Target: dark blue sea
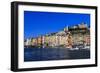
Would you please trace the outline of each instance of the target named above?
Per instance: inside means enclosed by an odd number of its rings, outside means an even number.
[[[71,50],[64,48],[24,48],[24,60],[25,62],[34,61],[40,61],[55,60],[62,60],[67,59],[65,60],[76,59],[86,59],[90,58],[90,50],[84,49],[75,50]]]

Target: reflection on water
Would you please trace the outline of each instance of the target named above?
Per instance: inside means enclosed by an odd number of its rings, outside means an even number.
[[[59,60],[68,59],[66,60],[71,59],[85,59],[90,58],[90,50],[84,49],[75,50],[71,50],[64,48],[24,48],[24,60],[25,62],[34,61],[40,61],[53,60]]]

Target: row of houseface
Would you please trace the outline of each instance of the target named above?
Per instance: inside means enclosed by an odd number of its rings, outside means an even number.
[[[37,46],[48,47],[54,47],[61,46],[65,47],[67,45],[68,41],[67,42],[68,38],[69,35],[64,32],[65,31],[61,31],[57,33],[55,33],[52,35],[41,36],[36,38],[26,39],[26,41],[24,42],[26,46],[30,46],[29,45],[33,46]]]
[[[60,31],[56,33],[53,33],[42,36],[40,36],[36,38],[34,38],[26,39],[24,43],[26,47],[27,46],[35,46],[42,47],[40,46],[45,47],[66,47],[64,48],[69,47],[70,49],[73,45],[80,44],[86,44],[90,45],[90,33],[88,32],[90,32],[88,28],[85,24],[82,23],[82,24],[77,27],[81,29],[77,29],[76,26],[73,26],[73,29],[72,27],[70,31],[70,28],[67,27],[63,29],[65,30],[61,31]]]

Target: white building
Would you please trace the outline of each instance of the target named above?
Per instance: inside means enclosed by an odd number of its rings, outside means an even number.
[[[24,41],[25,46],[30,46],[31,44],[31,39],[26,39],[25,43]]]

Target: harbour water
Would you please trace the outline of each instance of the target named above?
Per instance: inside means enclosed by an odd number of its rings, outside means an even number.
[[[67,59],[65,60],[76,59],[86,59],[90,58],[90,50],[88,49],[84,49],[72,50],[65,48],[24,48],[24,60],[25,62],[34,61],[40,61],[55,60],[62,60]]]

